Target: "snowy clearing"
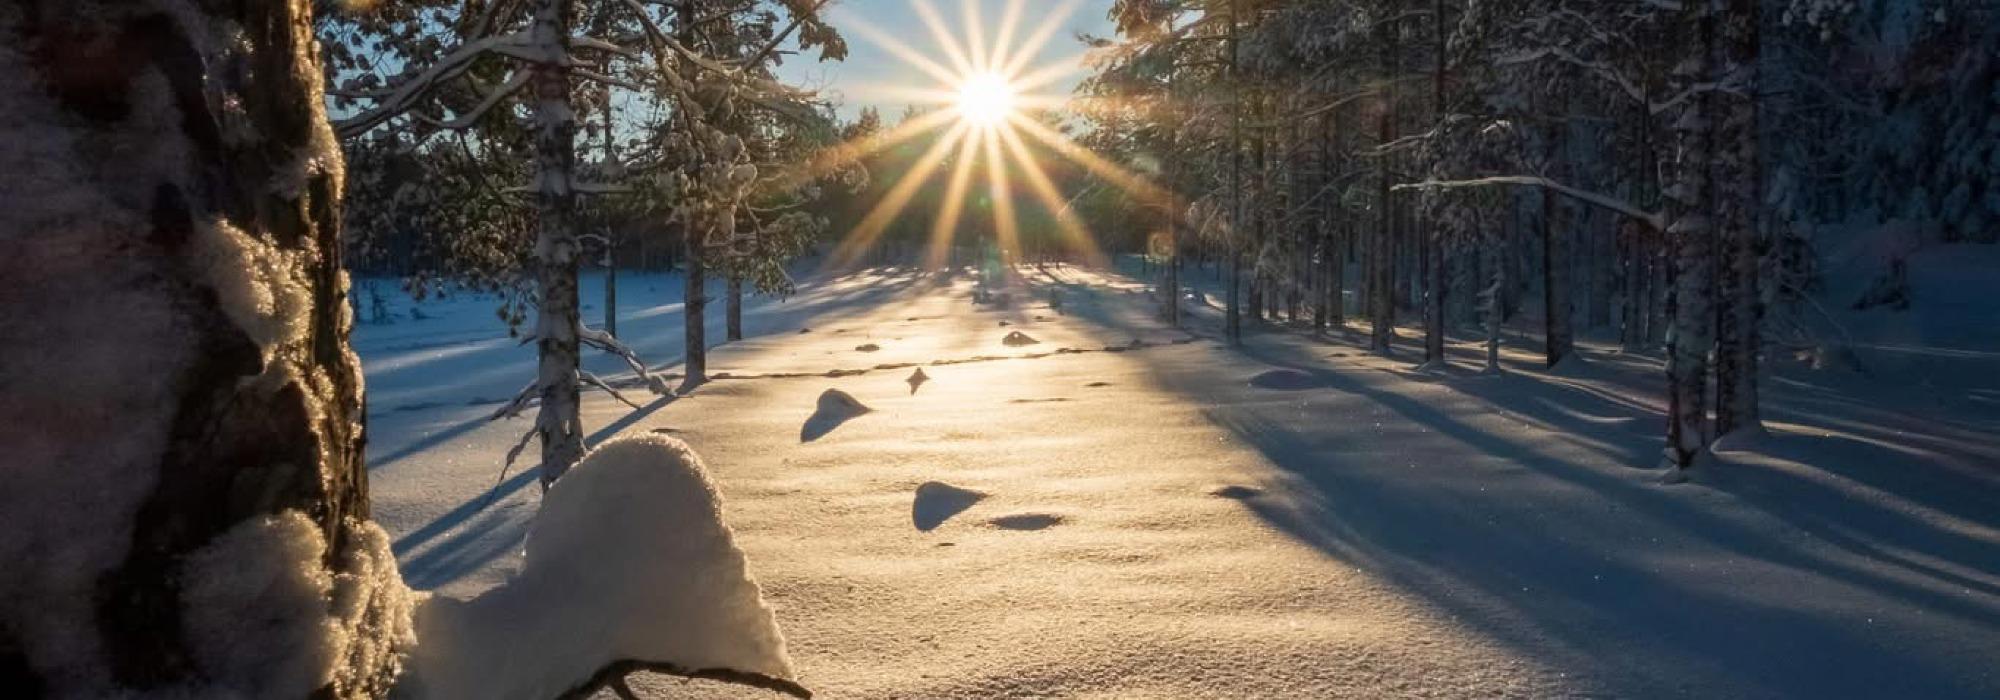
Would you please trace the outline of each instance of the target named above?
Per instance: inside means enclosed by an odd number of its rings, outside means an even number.
[[[1585,347],[1589,364],[1554,374],[1537,371],[1532,348],[1509,347],[1504,375],[1476,374],[1484,346],[1470,338],[1452,345],[1452,370],[1417,374],[1414,348],[1388,360],[1361,351],[1362,331],[1318,341],[1295,331],[1255,333],[1239,351],[1212,341],[1217,311],[1198,307],[1187,334],[1154,323],[1144,285],[1118,275],[1023,269],[1029,285],[1060,286],[1064,308],[974,306],[971,283],[887,270],[805,283],[795,299],[746,306],[747,340],[717,347],[709,361],[716,380],[687,396],[630,410],[602,393],[586,393],[585,418],[593,446],[615,435],[670,434],[699,450],[728,505],[729,524],[776,615],[800,681],[826,698],[1035,697],[1994,697],[2000,690],[1991,655],[2000,639],[2000,405],[1845,372],[1778,369],[1767,385],[1768,437],[1723,444],[1718,460],[1686,485],[1660,484],[1661,369],[1657,360]],[[510,342],[479,299],[425,303],[425,319],[362,327],[354,339],[368,373],[373,501],[412,585],[467,599],[513,576],[539,496],[530,470],[495,478],[524,421],[485,423],[483,417],[531,375],[534,352]],[[620,295],[623,338],[670,374],[679,340],[678,278],[626,274]],[[679,697],[743,697],[756,691],[648,677]],[[622,361],[592,353],[584,366],[612,378]],[[1009,326],[1040,342],[1014,346]]]

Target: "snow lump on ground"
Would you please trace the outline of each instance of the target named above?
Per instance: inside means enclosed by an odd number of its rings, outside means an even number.
[[[788,678],[794,673],[774,617],[724,521],[719,496],[701,459],[684,443],[664,435],[646,434],[613,441],[596,449],[551,488],[528,535],[522,570],[516,577],[469,601],[436,596],[417,616],[421,642],[407,682],[418,697],[543,700],[577,686],[609,662],[624,659],[671,663],[690,670],[730,669]]]

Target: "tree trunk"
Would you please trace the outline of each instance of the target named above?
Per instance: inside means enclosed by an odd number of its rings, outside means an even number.
[[[618,269],[615,256],[616,247],[607,244],[606,257],[606,273],[604,291],[604,329],[606,333],[615,337],[617,333],[617,277]]]
[[[1724,227],[1721,302],[1726,305],[1718,319],[1716,431],[1719,435],[1761,429],[1757,385],[1761,299],[1758,288],[1761,181],[1757,105],[1755,99],[1731,96],[1722,127],[1718,169],[1731,185],[1723,197]],[[1759,34],[1757,3],[1740,0],[1730,0],[1723,44],[1725,74],[1744,75],[1749,95],[1756,95]]]
[[[691,389],[707,382],[706,367],[705,312],[707,300],[705,292],[705,253],[701,222],[683,222],[682,229],[685,270],[684,319],[684,369],[683,390]],[[678,38],[682,46],[694,46],[696,34],[696,11],[692,2],[684,0],[677,6]]]
[[[743,290],[741,277],[733,274],[727,278],[726,325],[726,338],[730,341],[739,341],[743,339],[742,320],[742,312]]]
[[[571,107],[571,87],[568,64],[552,61],[531,64],[533,143],[539,186],[537,193],[538,236],[535,251],[538,292],[536,338],[539,354],[537,390],[541,399],[535,425],[541,446],[541,482],[545,488],[582,457],[585,450],[580,414],[578,325],[579,321],[578,264],[573,190],[575,123]],[[537,0],[528,40],[542,56],[566,56],[569,25],[569,3],[564,0]]]
[[[1714,261],[1711,239],[1713,235],[1710,166],[1712,98],[1705,94],[1689,101],[1675,127],[1680,148],[1679,182],[1669,195],[1670,213],[1674,222],[1667,233],[1673,239],[1675,252],[1673,296],[1670,311],[1674,328],[1669,344],[1668,380],[1669,384],[1669,457],[1674,465],[1683,469],[1693,466],[1711,438],[1705,403],[1709,353],[1713,336],[1712,286]],[[1689,85],[1708,80],[1712,75],[1708,54],[1714,35],[1713,16],[1705,3],[1690,3],[1687,10],[1696,35],[1688,72],[1677,81]]]
[[[339,227],[340,153],[320,107],[323,98],[308,2],[189,4],[172,15],[142,3],[47,3],[0,12],[0,31],[17,41],[0,54],[0,120],[11,132],[0,161],[0,237],[9,252],[0,258],[0,319],[0,444],[8,445],[9,488],[0,492],[0,507],[19,527],[0,543],[0,683],[16,697],[187,696],[366,697],[386,694],[409,622],[407,599],[384,533],[369,520],[360,371],[351,350]],[[300,637],[336,640],[307,658],[281,654]],[[233,595],[241,576],[270,576],[255,596]],[[305,608],[270,609],[273,600],[308,602]],[[274,672],[275,660],[310,672]]]
[[[1569,229],[1563,215],[1563,208],[1552,189],[1541,188],[1542,206],[1540,223],[1543,246],[1544,329],[1546,366],[1553,368],[1573,352],[1572,307],[1570,300]]]
[[[686,271],[684,295],[684,372],[683,387],[690,389],[706,382],[705,308],[707,301],[705,294],[705,269],[699,236],[690,226],[684,229],[685,246],[684,261]]]
[[[1395,215],[1391,187],[1391,157],[1378,157],[1377,173],[1378,177],[1377,198],[1379,225],[1369,256],[1369,290],[1371,326],[1370,349],[1375,353],[1389,354],[1394,335],[1395,295]],[[1397,100],[1396,81],[1388,80],[1387,94],[1381,103],[1377,121],[1377,143],[1384,146],[1394,141]],[[1380,59],[1387,75],[1393,76],[1397,73],[1398,32],[1393,21],[1383,21],[1381,25],[1382,36]]]
[[[1231,0],[1229,7],[1228,71],[1232,94],[1231,118],[1229,144],[1230,156],[1230,229],[1223,245],[1228,256],[1229,279],[1226,297],[1225,335],[1231,345],[1241,345],[1241,325],[1242,247],[1240,242],[1243,230],[1242,165],[1242,85],[1237,79],[1238,27],[1238,2]]]

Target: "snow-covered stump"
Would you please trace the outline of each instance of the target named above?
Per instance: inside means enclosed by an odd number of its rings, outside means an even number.
[[[524,564],[518,576],[470,601],[434,597],[418,611],[419,646],[404,688],[419,698],[543,699],[587,696],[591,690],[615,684],[629,671],[647,671],[732,682],[804,696],[810,695],[789,678],[794,673],[773,615],[723,519],[720,498],[699,457],[682,442],[657,434],[615,440],[594,450],[551,487],[528,534]]]
[[[303,0],[239,3],[47,3],[0,12],[0,73],[0,169],[0,236],[9,252],[1,258],[0,441],[8,451],[0,507],[8,531],[0,546],[0,682],[18,697],[369,697],[385,695],[410,640],[409,593],[398,576],[385,534],[369,521],[358,365],[346,342],[352,320],[339,255],[340,154],[325,119],[309,4]]]

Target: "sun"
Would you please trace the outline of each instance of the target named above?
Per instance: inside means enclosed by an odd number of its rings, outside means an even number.
[[[1086,0],[1007,0],[994,32],[989,34],[977,0],[962,0],[958,28],[951,25],[929,0],[908,0],[912,11],[929,30],[938,52],[927,54],[859,16],[842,17],[844,24],[935,82],[928,85],[899,83],[859,86],[878,100],[902,100],[920,108],[892,129],[859,137],[819,155],[801,171],[817,175],[929,135],[935,137],[829,255],[828,266],[846,265],[859,259],[894,223],[909,213],[909,205],[935,176],[944,181],[943,196],[932,220],[926,264],[934,270],[945,262],[960,222],[968,210],[990,209],[994,239],[1004,259],[1018,253],[1022,237],[1016,186],[1025,189],[1020,204],[1037,207],[1052,218],[1059,244],[1090,262],[1103,262],[1102,251],[1042,161],[1061,160],[1081,167],[1093,178],[1166,210],[1185,206],[1149,179],[1072,142],[1056,123],[1064,98],[1045,91],[1086,67],[1081,55],[1035,65],[1040,53]],[[1033,28],[1023,26],[1031,3],[1042,20]],[[974,191],[979,169],[984,169],[984,193]]]
[[[1004,76],[993,72],[981,72],[967,77],[958,87],[956,106],[961,118],[972,124],[989,127],[1005,122],[1015,110],[1018,91]]]

